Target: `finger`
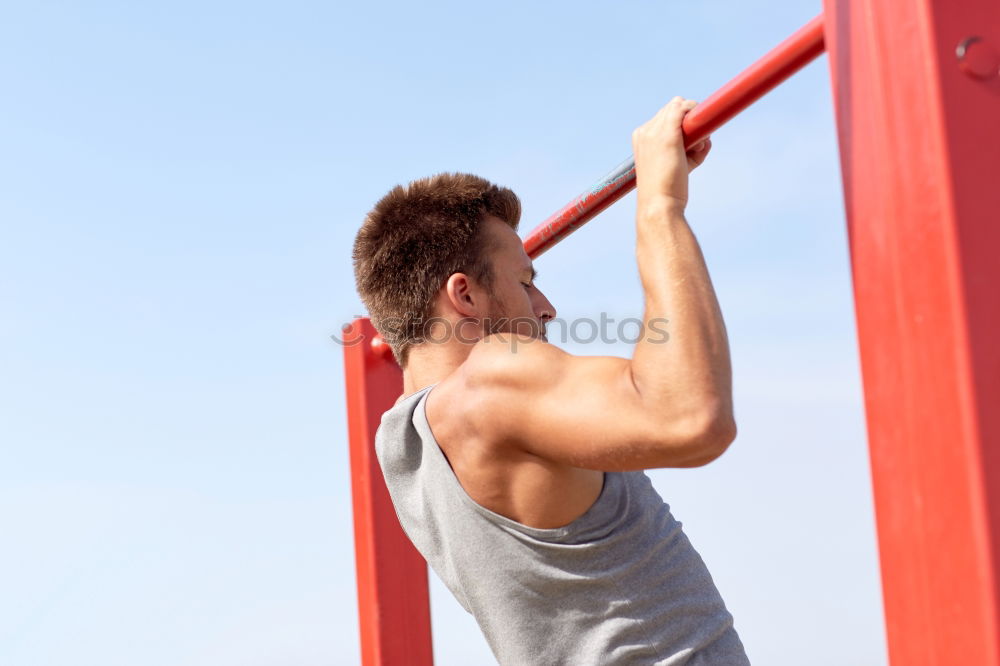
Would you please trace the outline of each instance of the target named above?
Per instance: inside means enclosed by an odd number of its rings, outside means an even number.
[[[697,105],[696,101],[687,99],[679,96],[676,96],[669,101],[663,108],[663,110],[668,110],[676,112],[685,112]]]
[[[701,140],[695,146],[690,149],[695,152],[699,152],[707,150],[711,147],[711,137],[709,136]]]
[[[680,122],[686,114],[696,107],[697,102],[693,100],[688,100],[680,97],[676,97],[663,109],[664,114],[671,119],[672,122]]]
[[[678,114],[682,119],[694,110],[697,106],[698,102],[691,100],[686,100],[679,106]]]
[[[660,109],[661,113],[670,113],[675,112],[679,109],[683,107],[684,99],[678,96],[675,96]]]
[[[684,102],[685,102],[684,98],[678,96],[673,98],[665,105],[661,109],[659,113],[660,115],[668,117],[683,113],[685,109]]]
[[[687,157],[691,170],[701,165],[706,159],[711,149],[711,143],[706,141],[706,145],[701,150],[697,151],[692,150],[687,153]]]

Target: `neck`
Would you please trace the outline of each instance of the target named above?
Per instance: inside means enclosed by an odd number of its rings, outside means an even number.
[[[472,348],[471,344],[455,341],[453,340],[444,344],[430,344],[426,343],[412,347],[409,353],[406,366],[403,371],[403,396],[410,395],[432,384],[436,384],[454,372],[467,358]]]

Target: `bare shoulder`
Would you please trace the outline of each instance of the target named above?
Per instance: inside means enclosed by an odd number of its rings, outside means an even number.
[[[517,334],[502,333],[488,336],[474,345],[468,357],[458,369],[440,382],[428,400],[428,414],[445,429],[460,435],[465,439],[476,437],[486,444],[496,441],[495,420],[519,411],[518,406],[525,393],[529,393],[537,386],[547,381],[551,382],[569,355],[553,345],[541,340]]]
[[[483,445],[546,454],[537,447],[539,440],[549,440],[553,428],[565,427],[575,421],[579,412],[602,411],[621,402],[612,398],[631,387],[627,360],[615,357],[592,357],[574,356],[543,340],[521,335],[503,333],[485,337],[474,346],[465,362],[449,377],[438,404],[447,403],[451,418],[461,419],[467,434],[477,436]]]
[[[456,377],[464,383],[467,390],[498,388],[509,386],[521,386],[553,379],[550,373],[557,372],[571,356],[565,352],[544,340],[518,334],[501,333],[487,336],[476,344],[461,367]]]
[[[561,374],[565,363],[574,357],[543,340],[501,333],[476,343],[465,363],[438,384],[427,400],[428,419],[439,445],[444,452],[459,482],[474,501],[496,513],[530,526],[546,528],[566,525],[587,510],[599,494],[603,479],[603,474],[574,468],[565,461],[557,461],[540,456],[521,445],[523,438],[519,424],[538,421],[537,412],[545,402],[538,396],[552,390],[553,377]]]
[[[734,436],[709,401],[691,401],[682,384],[659,387],[670,399],[648,399],[636,382],[630,360],[611,356],[575,356],[543,341],[525,336],[502,334],[485,338],[475,345],[465,362],[441,384],[441,392],[430,405],[438,422],[450,424],[445,438],[478,455],[477,461],[537,460],[560,470],[568,467],[601,471],[619,471],[665,467],[699,466],[719,456]]]

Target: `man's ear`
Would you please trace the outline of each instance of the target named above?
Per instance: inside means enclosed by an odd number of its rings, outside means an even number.
[[[465,273],[453,273],[448,279],[445,285],[445,296],[458,314],[463,317],[477,317],[481,314],[478,312],[479,304],[479,295],[472,280]]]

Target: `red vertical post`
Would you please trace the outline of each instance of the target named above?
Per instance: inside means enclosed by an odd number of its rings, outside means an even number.
[[[344,348],[356,562],[362,661],[363,666],[431,666],[433,661],[426,563],[400,527],[374,451],[374,438],[383,413],[391,407],[402,392],[402,372],[368,318],[357,318],[344,331]]]
[[[834,87],[864,387],[890,661],[896,666],[953,665],[1000,666],[1000,343],[1000,34],[1000,3],[994,0],[826,0],[826,42]]]

